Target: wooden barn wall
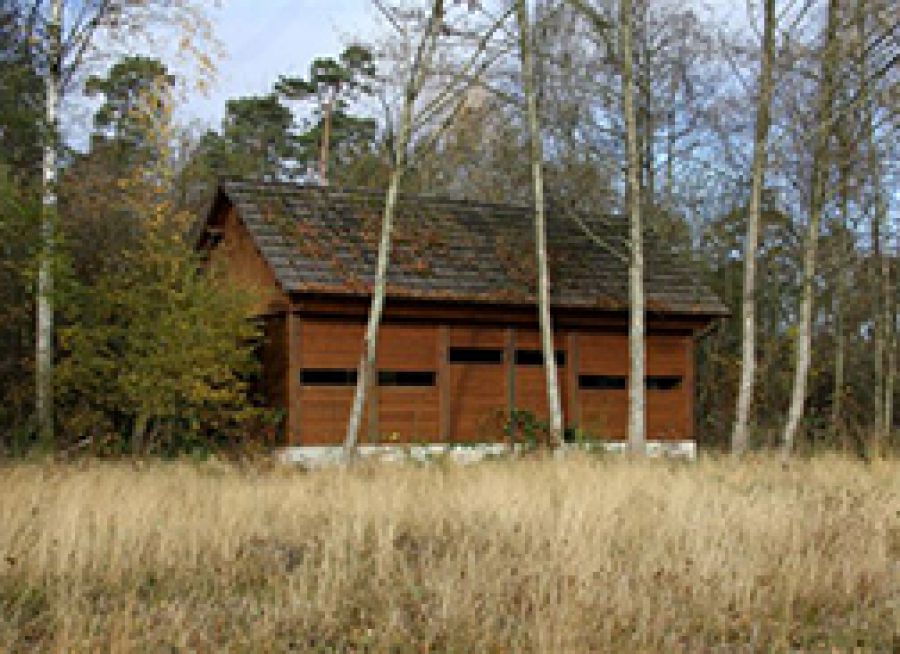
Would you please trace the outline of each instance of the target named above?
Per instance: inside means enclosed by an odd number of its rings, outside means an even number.
[[[652,376],[673,377],[681,377],[681,383],[676,389],[656,390],[650,389],[646,390],[647,414],[647,437],[664,440],[688,438],[692,437],[692,417],[690,408],[693,401],[693,387],[691,369],[693,365],[692,339],[681,336],[666,336],[658,335],[649,337],[647,345],[647,374]]]
[[[516,376],[512,379],[515,390],[515,409],[532,412],[539,420],[549,421],[549,413],[545,369],[543,365],[523,365],[514,363]],[[554,333],[556,352],[564,352],[565,362],[557,367],[557,372],[560,389],[562,407],[566,424],[570,422],[568,397],[569,393],[569,379],[566,368],[572,363],[567,344],[567,333],[557,329]],[[541,350],[540,333],[536,330],[514,330],[514,342],[515,350]]]
[[[577,337],[579,354],[578,371],[580,375],[597,375],[625,378],[625,389],[579,389],[578,405],[581,417],[580,426],[590,434],[606,438],[627,439],[628,380],[630,365],[627,335],[610,333],[579,333]],[[676,389],[646,391],[647,427],[647,438],[664,440],[692,438],[693,430],[692,406],[693,402],[693,341],[690,335],[667,335],[655,334],[648,337],[646,347],[646,374],[650,377],[676,377],[682,380]]]
[[[300,367],[291,372],[298,380],[302,369],[355,369],[359,362],[364,329],[362,324],[326,321],[322,322],[303,320],[300,328],[299,345],[300,352],[296,365]],[[342,443],[353,400],[354,386],[321,386],[299,385],[299,409],[301,417],[301,443],[307,445],[336,444]]]
[[[387,323],[382,325],[377,366],[378,371],[435,373],[434,385],[410,386],[376,385],[372,390],[361,432],[361,443],[422,442],[473,442],[497,440],[503,437],[502,429],[510,407],[533,412],[539,419],[547,420],[546,391],[543,365],[515,365],[515,350],[540,350],[538,330],[488,326],[468,326],[413,323]],[[364,324],[340,319],[293,318],[299,324],[291,348],[288,394],[293,394],[291,443],[308,445],[341,444],[343,439],[355,389],[354,385],[306,385],[299,383],[302,370],[356,370],[362,351]],[[627,337],[624,333],[558,330],[555,349],[564,353],[566,363],[558,368],[566,423],[580,426],[588,435],[620,440],[627,437],[627,379],[629,372]],[[678,388],[647,391],[648,437],[652,439],[692,438],[693,342],[691,335],[649,335],[647,349],[647,375],[681,378]],[[485,348],[503,351],[503,363],[455,363],[447,360],[451,348]],[[626,389],[591,390],[579,388],[579,374],[626,378]]]
[[[371,441],[434,442],[439,440],[440,422],[440,398],[438,383],[432,386],[381,386],[376,389],[378,409],[370,418],[367,439]],[[381,329],[376,368],[380,370],[395,372],[434,372],[437,379],[438,347],[438,328],[431,326],[386,324]]]
[[[260,354],[262,389],[267,405],[271,407],[285,407],[288,397],[287,383],[288,379],[288,363],[286,343],[286,316],[282,314],[269,316],[263,319],[262,339]]]
[[[266,313],[284,310],[288,302],[273,273],[262,257],[234,207],[222,208],[222,213],[216,217],[217,226],[221,231],[221,242],[209,252],[209,262],[213,270],[223,270],[232,282],[250,291],[258,298],[254,308],[257,313]]]
[[[448,439],[452,442],[476,442],[497,440],[504,423],[507,404],[507,370],[505,361],[499,364],[491,363],[468,364],[448,362]],[[506,330],[502,328],[450,326],[448,336],[448,348],[474,348],[505,349]]]

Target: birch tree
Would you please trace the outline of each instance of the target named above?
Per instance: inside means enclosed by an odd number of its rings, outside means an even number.
[[[392,243],[393,227],[399,186],[407,161],[409,143],[413,125],[415,104],[423,85],[428,64],[434,51],[444,12],[443,0],[434,0],[426,28],[421,37],[410,68],[404,94],[398,130],[393,153],[393,163],[390,173],[382,218],[381,233],[379,242],[375,285],[373,290],[364,342],[364,352],[358,367],[355,394],[344,442],[344,459],[349,460],[355,452],[365,403],[371,384],[375,383],[375,366],[378,338],[385,302],[388,268]]]
[[[477,36],[474,49],[457,71],[439,83],[419,109],[416,102],[421,98],[435,59],[439,35],[457,32],[448,18],[443,0],[434,0],[431,5],[426,26],[419,41],[409,68],[402,98],[399,124],[395,137],[393,127],[389,124],[393,149],[379,242],[375,280],[364,339],[364,350],[358,367],[355,393],[344,441],[344,459],[349,462],[356,450],[365,402],[371,388],[377,381],[375,374],[378,337],[386,299],[386,287],[399,185],[412,162],[412,152],[429,153],[451,126],[465,106],[470,93],[482,80],[487,70],[499,55],[488,51],[493,38],[502,28],[511,14],[509,10],[497,17],[491,16],[492,24]],[[407,33],[396,14],[386,4],[376,1],[375,5],[402,35]]]
[[[45,83],[45,130],[43,160],[43,193],[41,219],[41,248],[39,260],[36,305],[36,410],[39,438],[47,447],[54,442],[53,380],[53,345],[54,325],[53,278],[54,244],[58,209],[57,190],[58,164],[57,160],[58,122],[59,101],[62,90],[62,34],[63,0],[52,0],[47,25],[47,67]]]
[[[751,176],[751,191],[746,231],[744,258],[744,281],[742,298],[743,333],[741,374],[735,422],[732,437],[732,450],[735,455],[742,455],[747,448],[748,415],[754,392],[756,363],[756,261],[758,245],[762,190],[764,186],[770,119],[772,88],[772,68],[774,56],[775,11],[774,0],[765,0],[762,54],[756,121],[754,133],[754,151]]]
[[[850,175],[849,145],[845,126],[839,125],[838,132],[839,152],[844,159],[840,167],[840,179],[839,184],[840,192],[840,220],[838,236],[835,282],[832,305],[834,328],[834,373],[831,421],[831,430],[834,435],[840,434],[843,418],[843,398],[845,390],[845,371],[846,349],[845,319],[847,287],[847,267],[849,263],[847,233],[849,229]]]
[[[858,0],[855,14],[859,52],[858,64],[860,80],[859,98],[863,106],[862,127],[866,152],[866,171],[871,183],[871,218],[870,227],[873,276],[876,280],[874,311],[875,364],[874,381],[876,399],[875,424],[877,431],[884,437],[888,436],[892,426],[894,365],[891,347],[892,334],[894,330],[896,299],[892,298],[890,286],[890,272],[889,257],[885,251],[884,244],[887,228],[887,208],[884,197],[881,163],[875,136],[875,119],[873,105],[872,75],[868,65],[868,58],[877,52],[878,39],[869,45],[866,40],[867,14],[878,15],[878,6],[866,0]],[[896,29],[895,24],[888,33]]]
[[[633,11],[631,0],[620,0],[620,49],[622,85],[622,103],[626,130],[627,172],[627,204],[630,224],[629,301],[629,342],[630,364],[628,429],[629,446],[633,452],[643,454],[646,447],[645,402],[645,321],[643,240],[639,175],[638,137],[634,101],[633,59],[634,55],[632,40]]]
[[[829,158],[828,147],[834,90],[834,72],[836,61],[836,39],[839,5],[839,0],[830,0],[818,92],[818,104],[813,156],[808,225],[804,254],[800,313],[795,342],[795,359],[793,385],[787,421],[784,428],[782,441],[784,458],[789,457],[793,450],[800,421],[804,412],[808,376],[811,358],[811,339],[813,292],[813,283],[816,270],[817,245],[827,183]]]
[[[549,279],[547,262],[546,225],[544,198],[543,151],[535,90],[533,45],[528,10],[525,0],[516,0],[516,10],[519,32],[521,70],[527,110],[534,203],[535,237],[537,272],[539,325],[544,361],[548,404],[550,416],[550,433],[554,445],[560,445],[563,440],[563,423],[549,301]]]
[[[41,247],[39,255],[36,305],[35,382],[35,409],[39,439],[47,446],[54,442],[54,389],[53,376],[54,354],[54,268],[58,207],[59,149],[60,141],[59,126],[60,108],[77,75],[96,53],[95,43],[99,34],[106,35],[110,44],[127,39],[132,45],[135,32],[153,23],[173,26],[180,35],[180,49],[189,51],[206,70],[212,67],[209,58],[199,49],[208,36],[201,9],[196,11],[189,0],[50,0],[49,7],[37,0],[33,11],[35,32],[45,39],[45,119],[42,169],[43,193],[41,219]]]

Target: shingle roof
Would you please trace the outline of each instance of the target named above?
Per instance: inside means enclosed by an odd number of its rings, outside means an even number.
[[[534,304],[536,283],[532,210],[524,207],[475,203],[428,196],[399,196],[388,277],[388,296],[425,299],[512,304]],[[234,205],[259,249],[285,291],[365,295],[373,285],[384,195],[380,192],[265,182],[228,181],[220,183],[220,195]],[[590,240],[574,220],[548,212],[548,255],[552,306],[620,310],[628,307],[628,276],[625,262]],[[696,271],[648,237],[645,247],[645,291],[648,311],[720,315],[726,310],[709,288],[698,282]],[[614,249],[626,253],[627,222],[619,218],[584,218],[582,222]]]

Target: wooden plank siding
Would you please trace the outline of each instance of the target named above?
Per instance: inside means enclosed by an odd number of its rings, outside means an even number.
[[[471,442],[500,440],[511,408],[530,410],[542,421],[548,418],[543,365],[516,365],[516,349],[540,350],[534,305],[504,297],[461,300],[392,295],[385,311],[376,368],[385,372],[435,373],[434,385],[374,385],[366,405],[362,442],[429,442]],[[284,444],[294,445],[342,444],[354,392],[353,384],[301,384],[301,371],[354,371],[359,363],[369,298],[364,288],[345,289],[343,294],[290,285],[303,276],[285,277],[274,273],[290,263],[290,257],[264,256],[274,237],[260,228],[262,219],[254,213],[241,212],[222,194],[209,217],[199,247],[208,254],[209,266],[256,296],[255,313],[264,319],[262,384],[269,404],[286,410]],[[590,435],[623,440],[627,434],[627,380],[629,372],[626,310],[571,304],[553,308],[556,348],[566,353],[565,365],[558,368],[566,426],[579,426]],[[709,304],[690,307],[662,303],[647,313],[647,375],[681,378],[677,387],[647,390],[648,439],[692,439],[694,405],[694,338],[723,312]],[[494,348],[503,352],[500,363],[450,363],[450,348]],[[581,389],[579,379],[583,374],[625,378],[625,388]]]
[[[272,270],[265,261],[242,222],[236,210],[231,206],[227,211],[221,212],[217,218],[221,235],[221,242],[209,252],[209,265],[211,270],[225,275],[232,284],[255,296],[254,309],[257,314],[275,313],[285,311],[289,303],[286,295],[281,289]]]
[[[647,432],[648,438],[664,440],[687,438],[692,431],[689,413],[689,405],[692,400],[690,393],[688,375],[689,364],[686,343],[690,339],[680,336],[657,336],[647,339],[647,376],[680,377],[682,382],[676,389],[658,390],[648,389],[646,393],[647,411]]]
[[[577,401],[581,418],[580,426],[588,436],[612,439],[624,439],[627,434],[627,390],[589,390],[579,388]],[[580,333],[578,358],[579,375],[604,375],[618,377],[627,377],[629,370],[627,339],[626,334],[602,333]]]
[[[565,396],[567,409],[567,424],[571,424],[580,427],[582,419],[579,400],[578,379],[581,364],[579,350],[579,333],[570,331],[567,335],[567,345],[566,350],[569,361],[565,373],[568,391]]]
[[[544,365],[520,365],[515,365],[515,382],[516,386],[515,403],[517,409],[532,412],[540,421],[549,421],[549,409],[547,401],[547,389]],[[569,382],[566,372],[570,362],[567,344],[567,334],[558,329],[554,333],[555,351],[564,353],[565,365],[556,367],[560,389],[562,407],[566,424],[570,421],[568,402],[569,392]],[[540,333],[536,330],[515,330],[515,350],[541,350]]]
[[[579,374],[625,377],[625,387],[621,389],[579,389],[578,407],[582,415],[582,426],[589,434],[612,439],[627,439],[628,376],[630,372],[627,334],[581,333],[578,337],[579,347],[578,360]],[[646,373],[649,377],[677,377],[682,379],[678,388],[667,390],[646,390],[647,413],[647,436],[651,439],[667,440],[692,438],[693,430],[692,406],[693,342],[691,336],[677,335],[652,335],[647,338],[646,349],[647,358]]]
[[[495,441],[501,438],[507,410],[508,384],[505,365],[492,363],[472,364],[448,363],[450,394],[449,438],[451,442],[470,442]],[[498,327],[464,327],[450,326],[448,336],[448,348],[485,348],[505,350],[506,329]]]
[[[515,350],[541,350],[538,330],[501,326],[464,326],[414,322],[385,324],[381,327],[377,371],[433,373],[433,382],[419,386],[379,385],[366,408],[369,428],[361,433],[361,443],[481,442],[502,440],[503,428],[511,407],[532,412],[542,421],[548,418],[543,365],[515,365]],[[305,316],[287,320],[289,326],[295,323],[289,389],[297,399],[290,403],[293,429],[290,444],[335,445],[342,443],[355,387],[349,383],[335,386],[300,384],[303,369],[355,371],[362,352],[363,322]],[[627,380],[629,365],[626,334],[601,331],[557,330],[556,350],[564,353],[566,363],[558,368],[566,426],[580,426],[588,436],[623,440],[627,435]],[[647,391],[648,439],[683,439],[692,437],[693,340],[689,335],[649,335],[647,345],[647,375],[680,378],[677,389]],[[486,348],[502,354],[502,361],[479,363],[450,362],[449,355],[454,348]],[[626,379],[624,389],[579,389],[579,375],[600,375]]]
[[[385,308],[384,321],[416,321],[425,323],[467,326],[511,326],[520,329],[536,329],[534,308],[488,303],[468,304],[434,301],[421,301],[402,298],[391,298]],[[351,321],[363,321],[367,319],[369,304],[368,298],[355,296],[339,297],[309,295],[292,297],[294,309],[311,317],[325,316]],[[619,334],[627,330],[628,316],[626,312],[561,308],[553,310],[554,324],[557,328],[593,331],[603,329],[610,333]],[[648,312],[647,321],[648,334],[666,333],[693,334],[707,327],[713,316],[668,314]]]
[[[286,325],[284,334],[285,354],[288,361],[288,365],[285,371],[286,375],[285,384],[287,393],[286,406],[287,410],[286,425],[287,444],[291,445],[303,443],[304,427],[303,423],[305,416],[299,380],[297,372],[300,368],[303,350],[302,339],[301,319],[295,313],[289,312],[285,317]]]
[[[304,318],[299,341],[300,353],[292,374],[299,386],[299,403],[302,416],[303,445],[337,445],[343,442],[348,418],[352,407],[354,389],[352,385],[341,386],[311,385],[300,383],[302,370],[355,370],[360,360],[364,330],[364,324],[335,321],[316,321]]]
[[[275,408],[285,406],[290,393],[287,387],[289,362],[285,355],[287,351],[287,321],[286,314],[268,316],[262,319],[262,340],[259,354],[261,367],[260,374],[262,382],[262,391],[268,406]]]
[[[438,349],[438,329],[434,326],[386,324],[381,327],[378,350],[377,367],[381,371],[435,372],[435,386],[380,386],[379,391],[379,437],[382,442],[435,442],[439,440],[440,430],[440,393],[437,385],[438,363],[436,356]]]

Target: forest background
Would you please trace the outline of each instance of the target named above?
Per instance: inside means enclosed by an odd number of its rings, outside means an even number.
[[[566,220],[585,208],[615,218],[629,215],[631,196],[637,196],[647,238],[658,238],[696,265],[697,275],[721,297],[731,313],[700,341],[696,434],[700,444],[725,448],[732,440],[743,387],[750,446],[778,445],[795,404],[807,330],[809,348],[798,423],[800,447],[841,446],[863,451],[874,443],[889,444],[896,427],[898,212],[896,113],[898,37],[896,9],[886,0],[747,2],[745,20],[729,26],[700,5],[669,0],[636,0],[623,15],[623,3],[540,0],[529,7],[533,27],[525,40],[510,3],[450,2],[422,80],[419,110],[403,150],[409,157],[400,190],[516,204],[533,203],[529,117],[521,56],[526,42],[533,52],[532,87],[539,127],[549,220]],[[209,6],[189,0],[51,2],[0,0],[0,431],[0,450],[20,453],[38,444],[63,450],[174,452],[240,442],[278,420],[254,399],[256,326],[246,320],[247,299],[214,275],[200,274],[188,234],[211,200],[217,178],[234,176],[386,189],[395,165],[405,85],[431,14],[414,3],[374,2],[374,25],[310,62],[307,73],[276,76],[268,93],[228,99],[219,125],[202,130],[181,120],[177,107],[214,85],[220,48]],[[756,215],[753,356],[752,383],[747,387],[747,234]],[[622,27],[628,15],[635,138],[631,140],[622,90]],[[94,113],[87,133],[72,127],[64,112],[83,108],[86,96]],[[766,134],[760,133],[761,100],[769,96]],[[638,194],[628,192],[630,171],[636,172]],[[770,89],[762,89],[768,51]],[[627,266],[630,252],[610,251]],[[634,140],[634,166],[626,152]]]

